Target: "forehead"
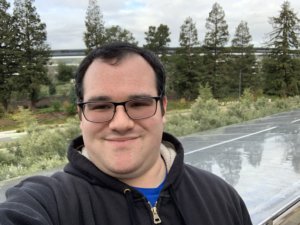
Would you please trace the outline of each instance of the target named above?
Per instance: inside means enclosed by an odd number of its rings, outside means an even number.
[[[89,97],[93,97],[101,95],[108,95],[113,97],[123,95],[125,96],[142,94],[157,95],[156,84],[156,78],[155,73],[153,69],[150,65],[142,56],[135,54],[131,54],[122,59],[117,61],[114,59],[109,61],[105,60],[98,59],[94,60],[87,70],[85,75],[83,81],[84,98]]]

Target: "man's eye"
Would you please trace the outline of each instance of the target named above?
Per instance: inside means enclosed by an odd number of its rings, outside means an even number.
[[[144,107],[151,106],[153,103],[152,99],[143,99],[141,100],[135,100],[128,103],[128,106],[131,107]]]
[[[88,109],[91,110],[98,110],[100,111],[109,110],[113,108],[113,105],[109,103],[92,103],[88,104]]]

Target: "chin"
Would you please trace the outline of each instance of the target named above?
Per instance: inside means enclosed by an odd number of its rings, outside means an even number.
[[[135,167],[128,167],[128,165],[123,167],[118,166],[117,168],[112,169],[112,172],[118,176],[120,178],[132,178],[134,173],[139,169]]]

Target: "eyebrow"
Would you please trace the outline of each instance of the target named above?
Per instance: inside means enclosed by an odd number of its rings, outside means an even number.
[[[112,98],[108,96],[95,96],[91,97],[84,102],[89,102],[104,101],[112,101]],[[133,94],[135,95],[130,95],[128,96],[128,100],[136,99],[140,98],[151,97],[153,96],[149,94]]]

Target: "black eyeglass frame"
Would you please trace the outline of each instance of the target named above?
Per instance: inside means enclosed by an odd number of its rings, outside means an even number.
[[[93,101],[81,102],[77,102],[77,104],[81,110],[82,113],[86,120],[93,123],[103,123],[111,121],[114,117],[116,112],[116,107],[120,105],[122,105],[128,117],[133,120],[137,120],[146,119],[151,117],[155,115],[157,111],[157,104],[162,98],[162,96],[150,96],[148,97],[142,97],[121,102],[102,101]],[[110,103],[114,105],[114,108],[112,116],[109,120],[107,120],[100,122],[96,122],[89,120],[86,116],[84,112],[84,106],[89,103],[98,103],[96,102],[101,102]],[[128,114],[126,106],[127,103],[130,102],[135,101],[140,99],[154,99],[155,101],[155,111],[150,116],[139,118],[133,118]]]

